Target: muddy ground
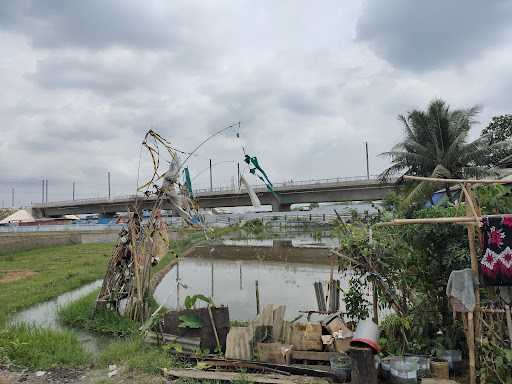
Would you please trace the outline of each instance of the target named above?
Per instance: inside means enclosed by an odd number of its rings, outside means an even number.
[[[46,371],[17,371],[0,368],[0,384],[13,384],[17,383],[34,384],[54,384],[58,383],[79,384],[125,384],[133,383],[156,384],[170,383],[161,376],[136,373],[131,372],[127,370],[119,369],[117,374],[109,378],[109,369],[53,369]]]

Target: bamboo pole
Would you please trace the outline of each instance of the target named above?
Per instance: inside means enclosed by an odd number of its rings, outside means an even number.
[[[511,310],[509,305],[505,305],[505,309],[506,321],[509,339],[511,349],[512,347],[512,319]]]
[[[462,190],[466,198],[466,200],[471,211],[476,220],[478,220],[479,222],[480,219],[475,207],[475,202],[474,204],[473,198],[470,194],[467,188],[467,184],[465,184],[462,186]],[[468,186],[469,188],[471,187],[469,186]]]
[[[474,288],[475,294],[475,304],[474,315],[472,311],[468,313],[468,328],[467,337],[469,358],[470,380],[470,384],[476,384],[476,359],[475,336],[481,332],[475,331],[479,329],[479,320],[480,300],[479,289],[478,285]],[[478,261],[476,249],[474,241],[475,237],[475,229],[473,225],[467,225],[467,232],[469,247],[471,262],[471,269],[478,282],[478,275],[479,277],[478,266]],[[466,212],[468,216],[474,215],[473,219],[475,219],[479,222],[472,193],[471,185],[466,185],[465,183],[462,187],[466,198]]]
[[[428,181],[439,183],[450,183],[455,184],[459,183],[461,184],[465,183],[478,184],[511,184],[512,181],[508,180],[496,180],[484,179],[480,180],[476,179],[447,179],[443,178],[425,177],[406,175],[402,177],[409,180]]]
[[[389,222],[385,222],[376,224],[375,226],[405,225],[406,224],[437,224],[441,223],[450,224],[478,224],[478,221],[473,217],[469,217],[466,216],[462,217],[452,217],[430,218],[408,219],[395,219]]]
[[[469,364],[470,384],[476,384],[476,375],[475,352],[475,348],[474,329],[473,312],[468,312],[467,315],[468,330],[467,335],[468,348],[469,360]]]

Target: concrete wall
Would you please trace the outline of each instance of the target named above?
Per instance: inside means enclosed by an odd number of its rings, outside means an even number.
[[[0,254],[3,254],[18,251],[47,247],[63,245],[99,243],[112,243],[116,241],[118,236],[119,231],[85,231],[81,232],[77,231],[49,232],[25,233],[4,233],[0,234]],[[175,232],[170,232],[168,237],[172,240],[182,239],[183,236]]]
[[[75,232],[70,231],[68,232],[53,232],[31,233],[14,233],[0,234],[0,254],[46,247],[87,243],[112,242],[117,238],[117,231],[101,232]]]

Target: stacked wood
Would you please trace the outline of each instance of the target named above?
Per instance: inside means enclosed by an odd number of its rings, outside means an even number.
[[[256,349],[257,351],[258,360],[263,362],[267,362],[281,364],[289,364],[292,351],[292,345],[288,345],[280,343],[257,343]]]
[[[311,351],[322,351],[323,347],[321,336],[322,334],[322,325],[315,323],[303,323],[295,324],[292,326],[292,330],[290,342],[294,347],[294,350]]]

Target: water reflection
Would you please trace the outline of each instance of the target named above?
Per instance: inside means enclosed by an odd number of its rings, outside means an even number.
[[[25,323],[51,329],[60,330],[71,329],[84,346],[86,350],[95,353],[99,351],[102,345],[108,342],[108,338],[103,338],[83,330],[67,327],[59,323],[58,318],[58,309],[88,294],[101,286],[103,280],[99,280],[63,294],[49,301],[35,305],[15,314],[10,320],[10,324],[16,324]]]
[[[230,307],[230,318],[238,320],[248,320],[254,318],[256,313],[255,281],[259,281],[260,299],[261,304],[287,304],[287,318],[292,319],[301,311],[315,310],[317,307],[313,285],[317,281],[328,280],[330,273],[330,266],[307,263],[298,263],[275,261],[211,259],[196,257],[188,257],[179,262],[179,266],[168,273],[156,289],[155,297],[158,302],[172,309],[183,308],[184,298],[189,295],[210,293],[217,305],[226,305]],[[347,275],[340,275],[342,289],[347,288]]]

